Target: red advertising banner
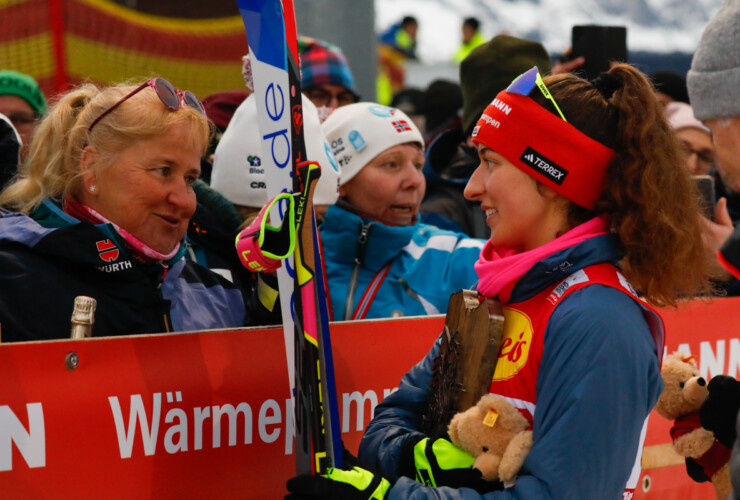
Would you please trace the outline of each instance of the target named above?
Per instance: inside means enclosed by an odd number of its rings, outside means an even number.
[[[280,329],[243,329],[239,330],[0,345],[0,490],[3,498],[239,498],[262,499],[283,498],[285,480],[294,474],[293,437],[282,333]],[[375,406],[395,387],[403,374],[425,354],[442,328],[442,316],[332,324],[332,334],[342,437],[347,448],[354,453]],[[722,373],[737,377],[740,365],[740,323],[736,319],[740,299],[719,299],[710,304],[696,302],[664,314],[668,329],[667,351],[681,350],[696,356],[704,376]],[[643,482],[634,498],[687,499],[712,498],[711,485],[692,483],[681,464],[667,467],[660,463],[643,472]],[[669,422],[653,414],[646,439],[646,452],[669,443]]]
[[[282,329],[245,329],[239,330],[0,345],[0,497],[21,499],[62,498],[245,498],[262,499],[283,498],[285,480],[294,475],[292,419]],[[334,324],[332,333],[343,438],[347,448],[354,451],[377,403],[397,384],[402,374],[425,354],[439,333],[443,317]]]
[[[695,357],[702,376],[708,380],[715,375],[724,374],[736,378],[740,377],[740,298],[722,298],[711,302],[694,301],[676,310],[661,311],[666,325],[666,355],[678,351]],[[676,456],[675,465],[645,469],[646,462],[655,452],[667,447],[671,442],[669,432],[672,422],[668,421],[653,411],[651,415],[644,447],[643,463],[644,469],[634,499],[677,500],[704,500],[716,497],[710,483],[696,483],[689,478],[682,458]]]

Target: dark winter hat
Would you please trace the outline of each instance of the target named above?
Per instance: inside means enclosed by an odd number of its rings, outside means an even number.
[[[426,89],[422,98],[422,109],[426,119],[426,126],[427,130],[432,130],[446,122],[458,116],[458,112],[463,105],[463,97],[461,87],[455,82],[440,79],[432,82]]]
[[[470,27],[475,31],[477,31],[480,27],[480,20],[474,17],[469,17],[465,19],[464,18],[463,25],[471,26]]]
[[[536,65],[542,75],[547,74],[552,70],[548,54],[540,43],[507,35],[498,35],[491,40],[474,49],[462,62],[460,68],[460,79],[463,97],[463,128],[466,136],[470,135],[482,113],[499,92],[503,90],[518,76]]]
[[[394,95],[391,103],[391,107],[398,108],[409,116],[413,116],[423,114],[423,101],[424,91],[417,88],[405,88],[405,89]]]
[[[685,78],[681,75],[675,72],[667,70],[660,70],[651,74],[650,77],[657,91],[670,96],[673,100],[678,102],[689,103],[689,97]]]
[[[693,58],[691,68],[688,73],[687,80],[690,99],[696,119],[703,120],[735,116],[740,116],[740,0],[726,0],[712,20],[707,24]]]
[[[304,92],[311,87],[318,85],[327,84],[339,85],[347,89],[359,99],[351,70],[345,57],[338,47],[314,38],[306,37],[299,37],[298,44],[298,49],[301,68],[301,83]]]
[[[42,115],[46,114],[47,108],[47,102],[45,97],[34,78],[25,74],[10,70],[0,70],[0,95],[14,95],[27,101],[32,108],[37,114]]]
[[[251,94],[246,90],[230,90],[210,94],[201,101],[208,117],[213,121],[217,128],[221,134],[225,130],[239,105]]]

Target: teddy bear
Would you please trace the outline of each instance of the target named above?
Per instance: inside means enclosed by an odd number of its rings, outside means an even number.
[[[706,381],[699,373],[694,358],[675,353],[664,358],[661,371],[665,386],[655,406],[656,411],[665,418],[675,422],[670,431],[675,451],[685,458],[687,470],[690,477],[698,482],[711,480],[717,499],[725,500],[732,488],[729,471],[730,449],[717,440],[712,432],[702,427],[699,412],[709,393]]]
[[[482,478],[488,481],[499,480],[503,482],[511,481],[517,474],[532,445],[532,432],[529,422],[516,408],[503,398],[487,393],[472,407],[455,415],[449,424],[448,431],[451,441],[458,447],[470,453],[475,459],[473,467],[481,472]]]

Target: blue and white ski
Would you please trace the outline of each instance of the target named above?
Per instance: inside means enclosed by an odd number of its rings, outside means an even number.
[[[293,0],[237,0],[247,34],[258,112],[258,124],[262,141],[268,199],[284,192],[292,192],[295,197],[297,236],[295,256],[284,260],[278,276],[287,361],[295,412],[296,460],[296,473],[324,473],[328,467],[341,467],[342,452],[328,321],[327,303],[312,201],[314,184],[321,172],[317,164],[307,162],[303,137],[303,119]],[[283,218],[286,205],[277,205],[270,214],[272,225],[279,225]]]

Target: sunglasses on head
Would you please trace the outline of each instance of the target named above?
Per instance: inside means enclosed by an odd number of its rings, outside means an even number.
[[[169,82],[163,78],[159,77],[148,80],[118,101],[104,112],[92,122],[88,129],[89,133],[99,121],[114,110],[124,102],[145,88],[151,87],[164,105],[169,109],[173,111],[178,111],[183,103],[193,108],[200,113],[205,116],[206,114],[202,105],[195,95],[189,91],[183,92],[176,88]]]
[[[536,85],[542,94],[546,99],[550,100],[553,105],[562,119],[567,122],[567,121],[545,84],[540,75],[537,67],[534,67],[517,77],[509,86],[506,90],[507,93],[517,94],[524,96],[528,96]]]

